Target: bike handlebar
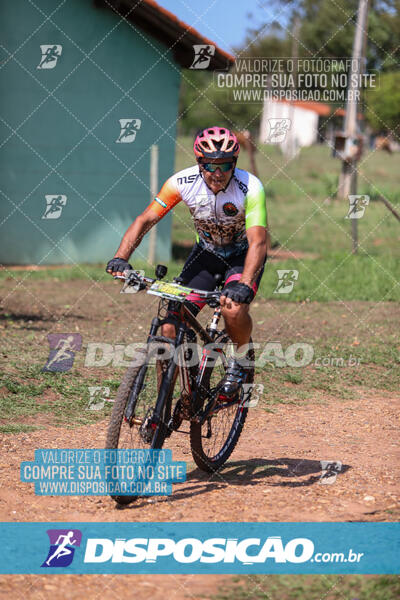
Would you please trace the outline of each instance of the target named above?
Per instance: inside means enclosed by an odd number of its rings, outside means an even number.
[[[146,288],[156,282],[162,280],[158,280],[155,278],[151,278],[143,276],[137,271],[131,270],[133,271],[124,271],[124,275],[120,276],[121,275],[114,276],[114,279],[121,279],[125,281],[128,286],[130,285],[145,284]],[[198,295],[203,299],[207,300],[219,300],[222,292],[218,290],[210,291],[202,290],[190,287],[190,293],[194,293]],[[173,282],[176,285],[180,285],[179,283]],[[183,286],[187,289],[189,286]],[[164,283],[170,283],[169,281]]]

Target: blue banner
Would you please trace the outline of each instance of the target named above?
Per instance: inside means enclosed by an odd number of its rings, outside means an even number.
[[[186,481],[186,462],[172,460],[172,451],[167,449],[154,450],[145,449],[39,449],[35,451],[35,461],[22,462],[20,469],[21,481],[35,484],[35,495],[126,495],[130,496],[167,495],[172,494],[172,483]]]
[[[25,574],[64,573],[93,574],[97,573],[152,574],[160,573],[215,574],[400,574],[400,523],[104,523],[94,522],[89,523],[1,523],[0,572],[4,574],[21,573]]]

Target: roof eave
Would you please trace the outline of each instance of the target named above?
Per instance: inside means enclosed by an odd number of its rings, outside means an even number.
[[[198,32],[181,21],[171,13],[157,4],[154,0],[142,0],[139,4],[137,0],[95,0],[95,5],[114,9],[117,14],[124,16],[132,23],[164,44],[172,50],[174,59],[182,68],[189,68],[193,60],[193,44],[211,44],[215,46],[215,54],[211,58],[208,70],[227,70],[234,64],[235,58],[221,49],[213,42],[203,36]]]

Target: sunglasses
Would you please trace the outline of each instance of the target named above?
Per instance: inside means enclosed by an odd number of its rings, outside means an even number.
[[[217,169],[218,168],[223,172],[227,172],[231,170],[234,166],[234,162],[230,161],[232,162],[220,163],[222,164],[210,163],[201,163],[205,170],[208,172],[214,173]]]

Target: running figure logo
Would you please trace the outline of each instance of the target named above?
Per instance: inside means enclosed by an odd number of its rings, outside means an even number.
[[[192,212],[193,217],[200,220],[210,218],[212,215],[212,204],[207,194],[198,194],[195,198],[195,203]]]
[[[63,207],[66,205],[67,199],[66,195],[45,195],[46,203],[46,208],[44,213],[41,219],[58,219],[61,215]]]
[[[299,272],[296,270],[277,270],[278,278],[278,283],[274,293],[290,293],[293,288],[295,283],[298,279]]]
[[[274,118],[268,119],[270,130],[267,139],[267,143],[280,143],[284,141],[287,133],[290,130],[291,120],[287,118],[280,118],[282,119]]]
[[[141,119],[130,119],[119,119],[120,127],[121,131],[116,143],[131,143],[135,140],[137,131],[141,128]]]
[[[328,461],[320,460],[321,467],[321,471],[322,470],[319,482],[321,484],[331,484],[336,481],[337,475],[342,469],[342,461]]]
[[[36,69],[52,69],[56,66],[58,59],[61,55],[62,51],[62,45],[40,45],[42,56],[39,64]]]
[[[80,530],[72,529],[57,529],[53,530],[47,530],[50,542],[50,546],[47,557],[41,566],[42,567],[67,567],[72,563],[74,556],[75,548],[80,546],[82,538],[82,533]]]
[[[89,410],[102,410],[104,407],[106,402],[114,402],[110,397],[110,388],[107,386],[104,387],[100,386],[89,386],[88,388],[90,396],[88,407]]]
[[[81,350],[82,340],[81,335],[76,333],[70,334],[66,334],[48,334],[47,338],[49,342],[50,348],[49,356],[45,366],[43,367],[42,372],[64,372],[70,370],[74,364],[75,352]]]
[[[211,59],[215,53],[215,45],[207,45],[201,44],[203,45],[193,45],[194,54],[195,54],[193,62],[189,68],[192,69],[207,69],[210,63]]]
[[[347,214],[345,218],[354,219],[359,219],[363,217],[367,206],[368,206],[370,199],[368,195],[349,195],[349,209]]]
[[[246,383],[242,385],[245,401],[240,405],[246,408],[256,407],[260,398],[260,395],[262,395],[264,390],[264,384],[253,384],[255,383],[248,384]]]

